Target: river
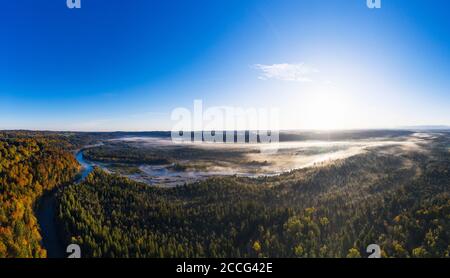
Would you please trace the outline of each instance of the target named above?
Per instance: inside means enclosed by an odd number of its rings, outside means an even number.
[[[61,187],[59,186],[51,191],[46,193],[40,198],[36,211],[36,215],[40,228],[43,246],[47,251],[47,256],[50,258],[64,258],[66,254],[65,251],[66,248],[58,235],[59,232],[58,225],[56,218],[57,212],[57,198],[56,196],[57,192]],[[83,169],[75,182],[78,183],[84,180],[93,170],[93,165],[86,161],[83,156],[83,150],[79,150],[75,155],[76,159]]]

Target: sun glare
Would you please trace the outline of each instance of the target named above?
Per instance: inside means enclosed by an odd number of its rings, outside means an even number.
[[[308,128],[313,129],[323,129],[327,130],[334,129],[344,129],[349,127],[348,103],[342,95],[334,94],[318,94],[311,98],[307,106],[307,117],[308,121],[307,122]]]

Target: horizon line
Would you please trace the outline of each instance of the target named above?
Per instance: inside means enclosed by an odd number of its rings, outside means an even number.
[[[290,132],[294,131],[313,132],[328,132],[351,131],[370,131],[391,130],[395,130],[412,131],[416,130],[433,131],[450,131],[450,125],[419,125],[417,126],[411,126],[389,127],[365,128],[347,128],[325,129],[319,129],[321,128],[314,129],[308,128],[304,129],[300,128],[295,128],[275,130],[278,132]],[[53,129],[55,130],[47,129],[0,129],[0,132],[56,132],[79,133],[141,133],[150,132],[154,133],[158,132],[165,133],[170,133],[174,131],[168,130],[107,130],[109,131],[103,130],[104,131],[98,130],[61,130]],[[224,129],[222,130],[192,130],[186,132],[210,132],[214,131],[225,132],[240,132],[259,131],[254,129],[240,130],[230,130]],[[266,131],[265,129],[260,131]]]

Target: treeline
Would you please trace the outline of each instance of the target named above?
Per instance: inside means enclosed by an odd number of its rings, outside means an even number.
[[[64,138],[57,135],[43,135],[41,132],[0,132],[0,258],[9,257],[46,257],[46,251],[41,245],[41,237],[36,218],[33,212],[33,208],[38,197],[42,195],[44,191],[50,190],[57,185],[70,182],[78,172],[79,166],[72,154],[67,150],[72,144]]]
[[[450,257],[450,200],[449,183],[450,155],[447,141],[423,153],[398,151],[394,154],[378,149],[331,164],[296,171],[276,177],[249,179],[233,177],[216,178],[190,185],[169,189],[150,187],[118,176],[107,174],[97,168],[83,183],[65,187],[58,208],[58,217],[63,226],[67,241],[81,245],[83,256],[89,257],[367,257],[366,248],[369,244],[381,245],[383,257]]]
[[[110,143],[110,144],[101,146],[94,148],[88,149],[84,151],[84,155],[88,160],[109,163],[141,164],[158,165],[168,164],[171,162],[164,157],[153,152],[148,151],[144,151],[138,148],[130,146],[124,143]]]

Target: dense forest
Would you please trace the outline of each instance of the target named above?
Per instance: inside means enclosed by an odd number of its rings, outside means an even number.
[[[0,258],[7,257],[46,257],[46,251],[41,244],[41,237],[37,222],[33,212],[36,201],[42,194],[58,185],[71,182],[79,170],[79,166],[69,149],[72,145],[66,138],[55,134],[51,135],[47,134],[28,132],[0,132]]]
[[[383,257],[450,257],[450,168],[449,135],[438,136],[420,150],[406,150],[394,146],[373,148],[364,153],[332,163],[327,163],[273,177],[256,178],[218,177],[188,185],[171,188],[153,187],[96,169],[81,183],[71,184],[80,169],[73,155],[74,151],[103,139],[115,138],[116,134],[34,132],[17,131],[13,132],[0,132],[0,257],[46,257],[37,220],[33,211],[44,192],[58,188],[57,217],[65,243],[79,243],[84,257],[367,257],[366,248],[369,244],[380,244]],[[128,146],[119,146],[125,150],[120,154],[122,162],[135,163],[142,160],[141,154]],[[95,156],[104,155],[105,159],[114,158],[114,150],[105,146],[92,149]],[[154,159],[150,156],[143,159]]]
[[[163,164],[167,164],[171,162],[167,159],[156,152],[145,152],[141,149],[128,146],[124,144],[118,143],[110,143],[110,144],[84,150],[84,156],[88,159],[92,161],[111,163],[143,164],[154,165]]]
[[[295,171],[278,176],[255,179],[232,177],[212,178],[206,181],[174,188],[160,188],[134,182],[126,178],[106,173],[98,168],[82,183],[64,187],[58,207],[58,218],[63,228],[67,243],[79,243],[85,257],[367,257],[366,248],[369,244],[380,244],[383,257],[450,257],[450,157],[448,137],[442,137],[420,151],[407,151],[400,149],[381,147],[337,162]]]

